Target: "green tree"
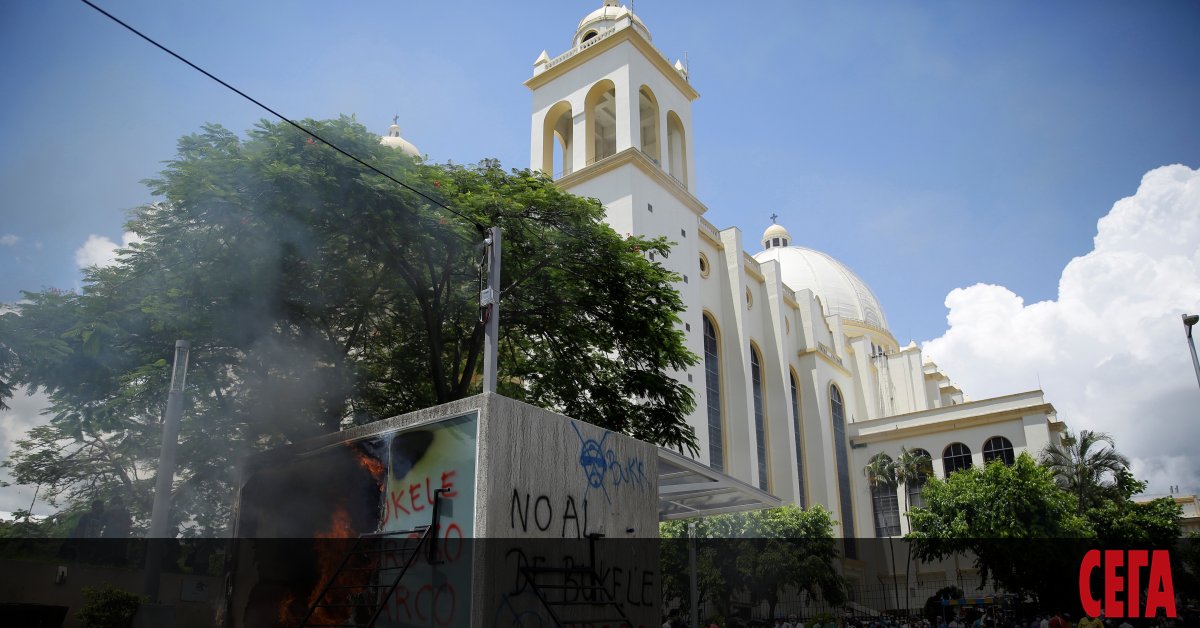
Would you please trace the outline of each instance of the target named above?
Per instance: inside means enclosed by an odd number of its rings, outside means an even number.
[[[898,467],[896,463],[890,456],[883,452],[879,452],[872,457],[863,469],[872,493],[873,507],[877,508],[876,495],[883,492],[890,492],[895,495],[898,485]],[[891,567],[891,573],[895,575],[895,550],[892,535],[887,537]],[[899,585],[897,579],[893,578],[895,608],[901,608],[899,596]],[[873,514],[877,520],[875,529],[881,529],[884,522],[878,520],[886,515],[876,510]]]
[[[974,467],[958,471],[945,480],[930,479],[923,490],[924,506],[911,511],[912,530],[907,537],[912,543],[914,553],[922,560],[941,560],[952,555],[971,553],[984,581],[991,577],[1003,588],[1014,593],[1038,596],[1059,596],[1077,583],[1061,575],[1078,568],[1079,548],[1063,539],[1089,539],[1094,537],[1094,530],[1077,511],[1075,496],[1057,487],[1049,469],[1040,466],[1026,453],[1021,453],[1010,467],[997,460],[982,468]]]
[[[1083,430],[1075,437],[1068,433],[1061,444],[1053,442],[1043,450],[1041,460],[1043,465],[1050,469],[1058,485],[1076,496],[1078,512],[1082,513],[1098,504],[1116,489],[1116,476],[1129,468],[1129,460],[1123,455],[1116,451],[1112,438],[1106,433]]]
[[[1058,485],[1075,496],[1079,505],[1079,512],[1091,523],[1099,540],[1107,547],[1125,547],[1143,545],[1167,547],[1180,536],[1181,507],[1170,498],[1161,498],[1142,503],[1133,502],[1133,496],[1146,490],[1148,484],[1137,479],[1128,469],[1129,460],[1116,450],[1114,441],[1108,434],[1082,430],[1077,437],[1067,435],[1062,445],[1054,444],[1043,449],[1042,464],[1052,472]]]
[[[766,600],[771,617],[782,594],[789,588],[819,596],[833,604],[841,604],[845,599],[844,583],[833,564],[840,558],[837,541],[833,536],[833,521],[829,512],[818,506],[805,510],[793,505],[774,509],[719,515],[692,520],[698,540],[697,567],[700,598],[713,600],[722,616],[728,616],[735,595],[746,594],[753,605]],[[689,601],[689,576],[686,543],[677,541],[688,539],[688,521],[681,520],[661,523],[659,532],[666,541],[663,554],[664,595],[668,600],[681,599],[686,611]]]
[[[929,454],[923,451],[918,452],[902,447],[894,462],[894,471],[897,482],[903,484],[906,491],[910,488],[923,486],[927,480],[934,475],[932,460]]]
[[[903,487],[904,494],[908,497],[906,518],[913,507],[921,506],[921,503],[911,503],[913,494],[920,495],[920,491],[929,478],[934,477],[934,473],[931,456],[923,450],[911,450],[902,446],[894,462],[895,473],[897,480]],[[906,582],[911,582],[912,556],[912,544],[906,542]]]
[[[148,511],[174,340],[191,340],[192,352],[173,503],[175,517],[194,533],[219,534],[228,521],[233,469],[245,453],[471,395],[479,390],[483,335],[479,309],[481,225],[499,225],[504,232],[499,392],[661,445],[695,451],[696,437],[684,419],[695,403],[690,389],[670,374],[695,363],[679,329],[682,302],[672,283],[679,277],[647,259],[649,251],[666,256],[668,241],[621,237],[605,224],[600,203],[565,194],[539,173],[504,170],[494,161],[472,166],[426,164],[384,146],[364,127],[345,117],[304,124],[407,184],[407,189],[363,168],[287,124],[261,123],[242,137],[214,124],[180,140],[177,155],[148,186],[161,200],[135,210],[127,228],[140,237],[112,266],[87,269],[82,292],[33,292],[0,319],[0,400],[22,385],[48,394],[50,420],[19,441],[7,465],[20,483],[40,483],[47,498],[79,501],[121,493],[142,520]],[[453,216],[425,198],[437,198],[468,218]]]
[[[1170,496],[1139,503],[1132,500],[1133,496],[1146,490],[1148,483],[1137,480],[1128,470],[1122,470],[1117,473],[1110,493],[1083,514],[1091,523],[1102,546],[1109,547],[1127,547],[1150,546],[1164,548],[1172,546],[1181,536],[1180,521],[1183,509]]]

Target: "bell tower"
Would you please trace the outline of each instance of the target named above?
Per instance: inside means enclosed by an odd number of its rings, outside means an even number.
[[[606,222],[619,234],[664,238],[673,243],[669,256],[648,255],[650,260],[680,275],[675,285],[688,309],[680,318],[686,346],[695,355],[705,355],[704,301],[700,287],[711,272],[704,250],[715,260],[721,243],[716,229],[700,217],[708,210],[695,195],[696,181],[693,155],[691,103],[700,96],[688,81],[687,69],[677,61],[672,63],[653,45],[650,31],[638,16],[615,0],[605,0],[602,6],[585,16],[578,24],[569,49],[552,58],[543,50],[534,63],[533,76],[524,83],[532,91],[531,167],[550,175],[561,188],[575,195],[598,199],[605,207]],[[723,460],[714,459],[723,448],[709,442],[722,438],[708,409],[705,393],[697,393],[697,407],[687,419],[699,438],[700,460],[748,481],[753,471],[745,456],[730,454]],[[672,374],[692,387],[702,387],[707,380],[703,363]],[[749,437],[731,437],[727,439],[730,450]],[[729,347],[731,355],[741,355],[735,343]],[[711,292],[715,279],[707,283]]]
[[[622,217],[615,202],[634,193],[635,178],[650,179],[694,200],[694,167],[691,137],[691,102],[699,96],[688,82],[686,69],[678,61],[673,64],[653,45],[649,30],[639,17],[615,0],[605,0],[602,6],[581,19],[568,50],[551,59],[544,50],[535,62],[533,76],[524,83],[532,91],[531,166],[555,178],[566,191],[599,198],[609,209],[610,224],[620,232],[641,233],[632,217]],[[620,176],[620,183],[604,175],[627,169],[641,170],[643,177]]]

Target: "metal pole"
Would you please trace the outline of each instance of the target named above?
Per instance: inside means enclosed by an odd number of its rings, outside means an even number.
[[[1200,361],[1198,361],[1197,354],[1192,334],[1192,328],[1200,319],[1200,315],[1189,315],[1185,314],[1181,316],[1186,330],[1186,335],[1190,350],[1193,363],[1197,378],[1198,385],[1200,385]]]
[[[690,606],[690,625],[694,628],[699,628],[700,624],[699,619],[699,611],[698,607],[699,601],[696,550],[696,535],[695,530],[696,526],[694,522],[688,522],[689,548],[689,584]]]
[[[162,442],[150,527],[148,536],[147,559],[144,576],[144,589],[151,602],[158,602],[165,539],[169,536],[171,490],[176,466],[176,452],[182,412],[183,398],[190,346],[187,340],[176,340],[175,355],[166,413],[164,418]]]
[[[493,226],[485,243],[488,247],[488,280],[487,287],[481,295],[481,305],[485,313],[485,334],[483,392],[496,392],[498,359],[498,334],[500,287],[501,234],[499,226]]]

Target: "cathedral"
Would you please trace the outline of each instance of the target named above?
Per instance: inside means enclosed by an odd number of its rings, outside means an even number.
[[[786,225],[770,224],[759,238],[746,241],[739,227],[719,228],[705,219],[706,205],[697,196],[691,106],[699,96],[683,63],[670,61],[653,44],[649,29],[636,14],[611,0],[580,20],[568,50],[556,56],[541,52],[525,85],[532,93],[530,163],[572,194],[599,199],[607,209],[607,221],[617,232],[675,241],[670,255],[653,260],[681,276],[677,286],[687,307],[682,324],[688,348],[703,360],[677,376],[695,388],[697,406],[687,420],[699,436],[700,453],[694,461],[660,459],[662,464],[706,468],[710,485],[734,490],[693,491],[687,499],[671,499],[672,478],[660,471],[660,518],[667,519],[745,509],[746,503],[820,505],[831,512],[845,538],[894,537],[909,532],[905,510],[920,503],[920,482],[872,488],[863,469],[880,453],[896,459],[902,450],[930,456],[935,477],[998,459],[1010,463],[1022,450],[1035,454],[1062,437],[1066,428],[1039,390],[971,401],[912,343],[902,347],[890,330],[884,309],[868,285],[846,266],[825,253],[796,244]],[[381,142],[416,155],[394,124]]]

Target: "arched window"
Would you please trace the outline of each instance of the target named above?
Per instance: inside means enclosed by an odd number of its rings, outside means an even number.
[[[640,121],[641,151],[649,157],[656,163],[661,164],[659,133],[659,107],[656,99],[649,87],[643,85],[639,91],[639,113]]]
[[[944,472],[947,477],[952,473],[959,470],[970,468],[972,465],[970,449],[964,444],[960,443],[952,443],[945,448],[943,455]]]
[[[875,534],[877,538],[896,536],[900,534],[900,522],[898,498],[892,459],[886,454],[880,453],[873,457],[867,469],[870,484],[875,525]]]
[[[682,121],[674,111],[670,111],[667,116],[668,154],[668,173],[686,187],[688,186],[687,175],[686,140],[684,128]]]
[[[918,507],[923,507],[924,503],[921,494],[923,488],[929,477],[921,474],[906,477],[905,481],[907,497],[907,501],[909,510]],[[910,453],[914,458],[918,458],[922,457],[929,461],[927,464],[931,464],[932,458],[928,451],[920,448],[914,448]]]
[[[983,460],[985,465],[994,460],[1001,460],[1006,465],[1011,466],[1014,462],[1014,453],[1012,443],[1007,438],[1000,436],[995,436],[986,441],[983,448]]]
[[[765,416],[764,405],[765,391],[763,386],[761,358],[757,347],[751,342],[750,351],[754,420],[759,478],[758,487],[764,491],[769,490],[767,454],[765,439]]]
[[[592,164],[616,153],[616,95],[614,82],[606,79],[598,82],[592,87],[585,99],[588,132],[587,145],[588,163]]]
[[[714,469],[719,471],[723,470],[723,442],[720,387],[719,345],[716,327],[706,313],[703,317],[704,337],[704,355],[706,386],[706,399],[708,412],[709,466]]]
[[[790,371],[790,381],[791,407],[794,424],[797,473],[797,483],[799,498],[798,506],[805,508],[806,500],[804,476],[804,467],[802,425],[799,400],[800,389],[797,375],[794,371]]]
[[[848,540],[854,539],[856,535],[853,514],[850,471],[845,426],[844,405],[843,396],[836,385],[830,384],[829,391],[832,424],[835,448],[835,458],[837,473],[841,522],[843,537]],[[854,550],[853,545],[848,543],[846,547],[848,553]],[[857,556],[847,556],[853,558]]]
[[[542,171],[554,178],[569,174],[572,170],[572,164],[573,140],[572,142],[573,120],[571,107],[568,102],[562,101],[551,107],[546,116],[543,127],[543,158]]]

